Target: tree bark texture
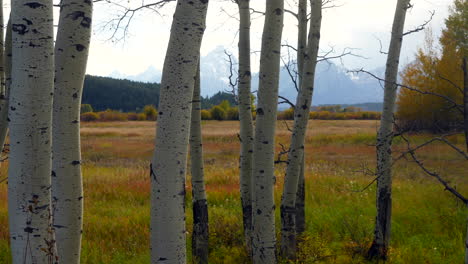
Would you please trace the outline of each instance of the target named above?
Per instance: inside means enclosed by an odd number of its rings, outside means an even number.
[[[5,39],[5,43],[1,45],[1,51],[2,55],[0,59],[0,62],[3,66],[0,67],[2,69],[0,73],[1,83],[3,91],[0,95],[0,157],[3,152],[8,132],[8,113],[10,93],[11,79],[11,20],[8,20],[8,24]],[[3,24],[1,27],[3,33]],[[4,20],[0,19],[0,22]],[[0,3],[4,1],[0,1]]]
[[[275,215],[274,192],[275,177],[274,172],[275,136],[275,127],[276,123],[279,79],[281,39],[283,26],[284,4],[284,0],[272,0],[266,2],[265,20],[262,38],[259,79],[258,100],[254,144],[253,187],[253,263],[258,264],[262,263],[269,264],[276,263],[276,253],[275,246],[276,242],[275,227]]]
[[[60,5],[60,14],[58,30],[55,48],[55,80],[53,114],[53,129],[52,133],[53,141],[52,188],[54,225],[57,243],[57,249],[60,262],[74,264],[80,263],[81,237],[83,222],[83,195],[81,165],[80,132],[80,107],[90,43],[92,15],[92,1],[86,0],[61,0]]]
[[[254,138],[253,131],[253,123],[251,103],[251,80],[250,57],[250,10],[249,6],[250,0],[237,0],[239,11],[240,22],[239,31],[239,41],[238,45],[239,53],[239,78],[238,82],[240,133],[241,146],[240,163],[240,188],[243,218],[243,224],[245,241],[247,249],[250,255],[252,251],[252,177],[253,155],[253,142]]]
[[[464,125],[463,124],[464,129],[466,148],[467,152],[468,150],[468,60],[467,56],[463,56],[463,73],[464,79],[463,83],[464,87]]]
[[[391,226],[392,193],[391,148],[393,137],[394,113],[397,88],[397,79],[399,60],[403,37],[403,32],[406,13],[409,6],[409,0],[398,0],[393,23],[391,39],[386,65],[384,93],[384,103],[380,126],[377,137],[376,150],[377,148],[377,187],[376,200],[377,214],[376,218],[373,242],[368,252],[368,258],[386,259],[387,257]]]
[[[16,0],[11,2],[12,18],[12,77],[9,112],[10,142],[10,153],[8,189],[8,202],[11,250],[13,263],[39,264],[46,263],[56,263],[55,252],[55,242],[52,225],[51,204],[51,154],[52,100],[54,75],[53,20],[53,0],[37,0],[33,2],[22,0]]]
[[[200,77],[200,67],[198,67],[195,80],[193,95],[191,120],[190,139],[190,147],[192,195],[193,221],[192,247],[193,263],[200,264],[208,264],[208,243],[209,234],[208,217],[208,209],[205,188],[204,177],[203,154],[202,140],[201,119]]]
[[[301,234],[305,231],[305,198],[306,194],[305,189],[305,153],[303,153],[303,157],[302,161],[300,165],[300,172],[299,176],[298,187],[296,195],[296,200],[295,204],[296,212],[296,217],[295,221],[296,225],[296,234],[300,235]]]
[[[195,81],[195,77],[199,62],[199,53],[205,26],[206,14],[209,0],[192,1],[184,0],[178,0],[171,28],[171,33],[163,69],[156,140],[156,146],[150,170],[151,184],[151,263],[186,263],[185,195],[185,182],[186,166],[190,129],[192,100]]]
[[[302,74],[304,63],[304,58],[306,54],[307,40],[307,0],[298,0],[298,34],[297,57],[297,66],[299,74],[298,76],[298,80],[299,87],[301,87],[303,74]],[[305,230],[305,152],[302,162],[300,166],[300,172],[298,185],[298,189],[296,197],[296,230],[297,234],[302,234]]]
[[[296,252],[296,241],[295,210],[296,206],[295,202],[298,189],[298,185],[301,171],[301,164],[303,160],[305,137],[314,87],[315,69],[317,62],[322,14],[321,8],[322,4],[322,0],[311,0],[311,10],[310,29],[307,50],[307,54],[304,58],[304,65],[301,84],[297,98],[294,114],[294,123],[286,171],[281,208],[281,221],[282,225],[281,234],[281,252],[283,256],[289,259],[294,259]]]

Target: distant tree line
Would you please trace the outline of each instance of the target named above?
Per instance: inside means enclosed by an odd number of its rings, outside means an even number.
[[[82,104],[89,104],[97,112],[111,109],[123,112],[139,112],[147,105],[152,105],[158,108],[160,91],[160,84],[156,83],[150,83],[140,82],[123,79],[115,79],[115,78],[86,75],[85,79]],[[224,92],[219,92],[210,97],[201,97],[201,103],[202,109],[209,109],[225,100],[231,105],[236,105],[235,98],[232,94]]]

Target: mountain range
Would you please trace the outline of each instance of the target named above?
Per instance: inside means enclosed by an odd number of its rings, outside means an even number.
[[[313,98],[313,105],[338,104],[354,104],[372,102],[383,102],[383,90],[379,82],[372,77],[366,74],[358,74],[350,73],[344,68],[330,61],[322,61],[317,64],[316,71],[315,88]],[[223,47],[219,46],[217,48],[201,58],[201,84],[203,96],[211,96],[220,91],[224,92],[232,90],[229,85],[230,66]],[[110,74],[109,77],[143,82],[160,83],[162,72],[151,65],[146,71],[136,75],[126,75],[116,71]],[[279,94],[294,102],[297,94],[294,84],[285,66],[281,67],[280,77]],[[258,90],[258,73],[252,75],[252,91]],[[383,77],[384,66],[370,71],[379,77]],[[234,65],[236,63],[233,56]]]

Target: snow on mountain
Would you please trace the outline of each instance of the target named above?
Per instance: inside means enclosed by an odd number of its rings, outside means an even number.
[[[313,105],[332,104],[352,104],[368,102],[381,102],[383,99],[383,90],[379,82],[372,77],[364,73],[356,74],[348,73],[345,69],[330,62],[320,62],[317,66],[316,73],[315,88],[313,98]],[[219,46],[201,58],[201,89],[202,96],[211,96],[220,91],[230,91],[228,76],[230,75],[229,62],[222,46]],[[160,82],[161,78],[161,71],[151,65],[146,71],[136,75],[127,75],[117,72],[113,72],[110,77],[121,79],[126,79],[145,82]],[[297,94],[296,90],[286,69],[282,66],[280,74],[280,81],[279,94],[294,102]],[[258,90],[258,73],[252,75],[252,91]],[[384,67],[370,71],[380,77],[383,77]],[[236,62],[234,60],[235,68],[237,68]]]

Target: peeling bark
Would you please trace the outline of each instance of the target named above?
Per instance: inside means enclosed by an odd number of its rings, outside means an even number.
[[[307,50],[307,55],[304,57],[301,86],[297,97],[294,115],[294,121],[293,132],[291,136],[291,141],[283,190],[283,194],[281,206],[281,219],[282,223],[281,236],[281,252],[283,256],[289,259],[294,259],[296,254],[296,227],[295,223],[296,205],[296,199],[304,151],[305,137],[314,87],[315,71],[317,60],[320,37],[321,22],[322,16],[322,0],[311,0],[311,10],[310,29]]]
[[[206,14],[209,0],[192,1],[184,0],[178,0],[171,28],[171,33],[163,69],[156,140],[156,146],[150,172],[151,180],[151,263],[186,263],[185,197],[185,182],[186,166],[190,129],[192,99],[196,73],[199,62],[199,53],[205,26]]]
[[[384,103],[380,126],[377,137],[377,187],[376,200],[377,214],[376,218],[373,242],[368,252],[368,258],[386,259],[387,257],[391,229],[392,187],[391,167],[392,165],[391,148],[393,137],[393,129],[395,102],[397,90],[397,79],[399,60],[403,38],[403,34],[406,12],[409,6],[409,0],[398,0],[393,23],[391,40],[386,65],[384,95]]]
[[[54,209],[54,223],[59,260],[63,263],[80,263],[81,241],[83,221],[83,193],[82,184],[80,138],[80,111],[81,99],[90,43],[91,32],[92,2],[85,0],[62,0],[61,3],[59,23],[55,51],[55,80],[53,114],[53,148],[52,181],[52,193]],[[82,21],[86,22],[84,27]],[[81,16],[76,16],[77,12]]]
[[[51,208],[51,151],[52,101],[54,73],[53,24],[53,0],[38,0],[34,2],[22,0],[16,0],[12,3],[12,77],[9,112],[8,114],[10,131],[10,157],[8,177],[8,202],[11,250],[13,263],[39,264],[56,263],[55,252],[55,240],[53,234]]]
[[[274,169],[275,137],[275,130],[277,114],[278,90],[279,81],[280,59],[281,39],[283,26],[284,6],[284,0],[272,0],[266,2],[265,22],[263,31],[260,64],[258,97],[258,101],[254,143],[253,186],[253,263],[258,264],[263,263],[268,264],[272,264],[276,263],[276,249],[274,189],[275,180]]]
[[[240,161],[240,189],[242,206],[244,235],[247,250],[251,256],[252,250],[252,177],[253,155],[253,122],[251,104],[251,80],[250,57],[250,10],[249,6],[250,0],[237,0],[239,11],[240,20],[239,31],[239,41],[238,45],[239,53],[239,79],[238,83],[239,95],[239,111],[241,148]]]
[[[200,69],[199,65],[196,74],[193,95],[191,120],[190,139],[190,146],[192,194],[193,221],[192,247],[193,263],[200,264],[208,264],[208,240],[209,236],[208,219],[208,209],[205,188],[204,177],[203,154],[202,140],[201,119],[200,76]]]

